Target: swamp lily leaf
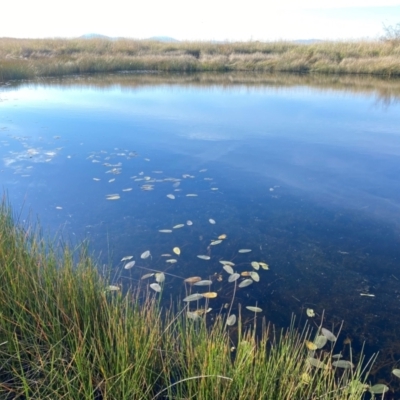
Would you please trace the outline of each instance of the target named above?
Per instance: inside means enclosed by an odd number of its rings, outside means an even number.
[[[203,294],[199,293],[196,293],[192,294],[184,298],[183,301],[187,302],[196,301],[202,298],[203,298]]]
[[[127,263],[124,267],[124,269],[130,269],[135,265],[135,261],[131,261]]]
[[[251,265],[255,270],[259,270],[260,268],[260,264],[258,262],[254,261],[250,263],[252,264]]]
[[[309,351],[310,350],[312,351],[317,350],[317,348],[318,348],[316,344],[312,342],[306,340],[305,343],[305,344]]]
[[[313,309],[307,308],[306,311],[307,316],[310,317],[314,317],[315,315],[315,313]]]
[[[209,223],[212,224],[216,224],[216,221],[213,219],[209,219]]]
[[[217,245],[223,242],[221,241],[223,240],[217,240],[213,241],[209,244],[212,245]]]
[[[235,265],[234,263],[230,261],[220,260],[219,262],[223,265],[235,266]]]
[[[134,257],[132,256],[126,256],[122,258],[121,261],[121,262],[130,260]]]
[[[210,256],[204,255],[197,255],[197,257],[203,260],[210,260]]]
[[[346,369],[350,368],[354,368],[354,366],[350,361],[344,360],[338,360],[333,362],[332,361],[332,366],[339,368],[343,368]]]
[[[154,291],[158,292],[162,292],[160,291],[162,290],[160,285],[157,283],[152,283],[151,285],[150,283],[150,289],[151,287]]]
[[[172,233],[172,230],[170,229],[162,229],[158,231],[161,233]]]
[[[252,251],[251,249],[241,249],[237,251],[240,253],[248,253]]]
[[[173,229],[177,229],[181,228],[185,226],[184,224],[178,224],[174,226],[173,225]]]
[[[184,282],[191,284],[193,284],[202,280],[202,278],[197,276],[193,276],[195,277],[190,277],[185,279]]]
[[[369,391],[374,394],[381,394],[386,393],[389,389],[389,387],[384,384],[376,384],[369,388]]]
[[[252,281],[259,282],[260,280],[260,278],[258,273],[254,271],[251,271],[250,273],[250,277],[254,280]]]
[[[337,340],[336,336],[330,331],[328,329],[324,328],[322,328],[321,331],[322,335],[326,337],[328,340],[333,342]]]
[[[251,311],[256,313],[258,312],[262,312],[262,309],[258,307],[252,306],[246,306],[246,310],[247,309]]]
[[[322,368],[327,369],[328,367],[328,366],[319,360],[316,359],[312,357],[308,357],[307,360],[307,361],[310,365],[315,367],[318,368]]]
[[[181,251],[179,247],[174,247],[173,250],[174,253],[178,255],[182,254],[181,253]]]
[[[155,276],[156,281],[159,283],[161,283],[165,281],[165,274],[162,272],[158,273],[156,273]]]
[[[208,286],[212,284],[212,281],[210,280],[202,280],[195,282],[194,285],[199,286]]]
[[[314,343],[317,347],[319,349],[323,348],[326,344],[328,339],[325,336],[321,335],[320,335],[315,338]]]
[[[234,272],[234,271],[231,266],[227,265],[224,265],[223,268],[228,274],[233,274]]]
[[[228,282],[234,282],[241,277],[240,276],[238,273],[234,273],[230,275],[228,279]]]
[[[175,199],[175,196],[173,194],[169,194],[165,197],[168,197],[170,199]]]
[[[258,262],[259,264],[262,268],[262,269],[267,270],[269,270],[269,265],[263,262]]]
[[[150,251],[148,250],[144,252],[143,252],[140,257],[143,259],[145,259],[149,257],[150,255]]]
[[[393,373],[396,377],[400,378],[400,369],[394,369],[393,371],[392,369],[392,375]]]
[[[149,278],[155,274],[153,273],[148,273],[144,275],[140,278],[143,280]]]
[[[209,298],[215,298],[217,297],[217,293],[215,292],[208,292],[201,294],[204,296],[202,297]]]
[[[223,240],[226,239],[227,235],[225,234],[223,234],[219,236],[218,237],[219,240]]]
[[[253,282],[253,280],[251,279],[246,279],[242,281],[238,286],[239,288],[243,288],[248,286],[252,284]]]
[[[231,326],[235,324],[236,322],[236,316],[237,315],[233,314],[229,316],[226,321],[226,325]]]

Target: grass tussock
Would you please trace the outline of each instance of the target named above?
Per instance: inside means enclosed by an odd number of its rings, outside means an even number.
[[[261,334],[257,334],[257,325],[244,329],[239,316],[236,327],[227,327],[222,314],[212,323],[207,323],[204,316],[195,321],[186,318],[185,308],[176,313],[169,309],[163,309],[158,294],[141,291],[109,291],[106,278],[101,275],[83,246],[73,251],[67,247],[53,249],[35,230],[22,228],[15,223],[8,205],[3,201],[0,214],[0,399],[113,399],[117,400],[182,398],[211,399],[291,400],[296,399],[361,399],[364,391],[368,364],[361,357],[353,368],[339,370],[332,367],[332,350],[309,352],[304,341],[315,336],[307,327],[300,332],[293,326],[279,333],[262,321]],[[307,359],[312,356],[323,361],[323,368],[312,367]]]
[[[193,42],[168,43],[122,39],[116,40],[94,39],[23,39],[1,38],[0,43],[0,81],[15,79],[29,79],[42,76],[55,76],[84,73],[124,71],[165,71],[174,72],[227,71],[288,72],[305,73],[312,72],[326,74],[369,74],[389,76],[400,76],[400,41],[322,42],[306,45],[287,42],[274,42],[270,43],[258,42],[221,43]]]

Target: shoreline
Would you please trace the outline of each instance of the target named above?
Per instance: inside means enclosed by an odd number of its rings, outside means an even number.
[[[255,42],[223,43],[189,42],[167,43],[152,41],[143,41],[124,39],[115,40],[95,39],[24,39],[0,38],[0,81],[89,73],[129,71],[164,72],[269,72],[276,72],[329,75],[362,75],[386,77],[400,77],[400,42],[394,41],[348,42],[321,42],[310,44],[299,44],[288,42],[273,42],[269,43]]]

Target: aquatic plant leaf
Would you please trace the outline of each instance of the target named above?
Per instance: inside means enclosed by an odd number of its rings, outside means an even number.
[[[209,223],[212,224],[216,224],[216,221],[213,219],[209,219]]]
[[[199,195],[195,194],[186,194],[186,197],[196,197]]]
[[[192,294],[184,298],[183,301],[187,302],[196,301],[202,298],[203,298],[203,294],[199,293],[196,293]]]
[[[150,289],[151,287],[154,291],[158,292],[162,292],[160,291],[162,290],[160,285],[157,283],[152,283],[151,285],[150,283]]]
[[[158,231],[161,233],[170,233],[174,232],[170,229],[162,229]]]
[[[203,260],[210,260],[211,257],[206,255],[197,255],[197,257]]]
[[[115,285],[109,285],[107,288],[107,290],[112,291],[119,291],[120,289],[120,287]]]
[[[228,274],[233,274],[234,272],[233,268],[232,267],[228,265],[224,265],[223,268]]]
[[[186,223],[186,225],[191,226],[193,225],[193,222],[190,220],[189,219]]]
[[[175,196],[172,194],[168,194],[166,197],[170,199],[175,199]]]
[[[193,276],[195,277],[190,277],[185,279],[184,282],[191,284],[193,284],[202,280],[202,278],[197,276]]]
[[[158,273],[156,273],[155,276],[156,281],[159,283],[161,283],[165,281],[165,274],[162,272]]]
[[[342,354],[336,354],[331,356],[333,357],[331,358],[335,359],[339,359],[343,357]]]
[[[144,275],[141,277],[141,280],[143,280],[151,277],[155,274],[153,273],[149,273]]]
[[[150,251],[148,250],[144,252],[143,252],[140,257],[143,259],[147,259],[150,255]]]
[[[346,369],[350,368],[354,368],[354,366],[350,361],[344,360],[338,360],[333,362],[332,361],[332,366],[339,368],[343,368]]]
[[[260,278],[258,273],[254,271],[251,271],[250,273],[250,277],[254,280],[252,281],[259,282],[260,280]]]
[[[393,371],[392,369],[392,375],[393,373],[396,377],[400,378],[400,369],[394,369]]]
[[[322,328],[321,331],[322,335],[324,335],[329,341],[333,341],[332,342],[337,340],[336,336],[330,331],[328,329],[324,328]]]
[[[318,368],[322,368],[327,369],[328,366],[319,360],[316,359],[312,357],[308,357],[307,360],[307,361],[310,365],[315,367]]]
[[[250,263],[252,264],[251,265],[255,270],[259,270],[260,268],[260,264],[258,262],[254,261]]]
[[[246,310],[247,309],[251,311],[256,313],[258,312],[262,312],[262,309],[258,307],[252,306],[246,306]]]
[[[312,342],[306,340],[305,343],[306,347],[310,350],[313,351],[318,349],[316,348],[318,348],[316,344]]]
[[[177,262],[177,260],[175,259],[170,259],[166,260],[167,263],[171,263],[172,264]]]
[[[241,277],[240,276],[238,273],[234,273],[230,275],[228,279],[228,282],[234,282]]]
[[[230,261],[220,260],[219,262],[224,265],[235,266],[235,265],[234,263]]]
[[[194,283],[194,285],[199,286],[208,286],[212,284],[212,281],[210,280],[201,280],[199,281]]]
[[[381,394],[386,393],[389,389],[389,387],[387,385],[383,384],[376,384],[369,388],[369,391],[374,394]]]
[[[205,292],[207,293],[202,293],[203,297],[208,298],[215,298],[217,297],[217,293],[215,292]]]
[[[323,348],[326,344],[328,339],[325,336],[321,335],[320,335],[315,338],[314,343],[317,347],[319,349]]]
[[[127,263],[124,267],[124,269],[130,269],[135,265],[135,261],[131,261]]]
[[[252,251],[251,249],[239,249],[238,252],[241,253],[248,253]]]
[[[242,281],[238,286],[240,288],[246,287],[252,284],[253,282],[253,280],[251,279],[246,279]]]
[[[184,224],[178,224],[174,226],[173,225],[173,229],[177,229],[181,228],[185,226]]]
[[[258,262],[259,264],[262,268],[262,269],[267,270],[269,270],[269,265],[263,262]]]
[[[178,255],[182,254],[181,253],[181,251],[179,247],[174,247],[173,250],[174,253]]]
[[[243,271],[242,273],[241,271],[241,276],[246,277],[251,276],[251,272],[253,271]]]
[[[217,245],[223,242],[221,241],[223,240],[217,240],[213,241],[209,244],[212,245]]]
[[[225,234],[223,234],[219,236],[218,237],[219,240],[223,240],[226,239],[227,235]]]
[[[236,322],[236,316],[235,314],[231,314],[227,319],[226,321],[226,325],[231,326],[235,324]]]
[[[189,319],[191,319],[196,320],[200,318],[200,316],[197,312],[193,312],[187,311],[187,313],[186,314]]]
[[[126,256],[122,258],[121,261],[121,262],[130,260],[134,257],[132,256]]]

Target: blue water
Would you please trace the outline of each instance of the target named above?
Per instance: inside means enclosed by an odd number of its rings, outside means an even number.
[[[306,320],[306,308],[314,308],[317,324],[325,311],[325,325],[335,330],[344,319],[344,332],[356,343],[366,342],[371,349],[384,351],[398,347],[400,279],[399,267],[400,197],[400,104],[383,106],[375,94],[345,92],[307,87],[272,87],[220,86],[198,87],[179,85],[140,86],[135,88],[113,86],[98,88],[80,83],[66,85],[28,83],[15,87],[2,87],[0,93],[0,130],[1,184],[21,220],[38,217],[45,232],[76,243],[87,237],[100,263],[111,264],[113,284],[147,284],[155,280],[140,280],[147,268],[168,272],[164,291],[177,299],[185,295],[182,278],[195,275],[214,280],[212,290],[218,292],[218,298],[209,302],[216,312],[233,298],[233,286],[218,260],[234,260],[238,272],[251,270],[250,261],[264,261],[270,265],[270,271],[259,270],[260,282],[237,291],[234,306],[259,305],[267,319],[279,325],[287,325],[293,312],[301,323]],[[126,272],[120,258],[131,255],[137,262],[136,267]],[[170,234],[159,233],[158,229],[169,229],[178,224],[186,225]],[[222,233],[228,237],[219,245],[209,246]],[[163,253],[169,253],[179,262],[168,265]],[[120,200],[106,200],[106,194],[120,194]],[[139,255],[149,249],[153,257],[142,260]],[[142,191],[143,184],[155,185],[153,191]],[[210,254],[210,261],[197,259],[198,254]],[[179,258],[171,252],[176,245],[182,250]],[[238,254],[240,248],[252,249],[250,254]],[[120,168],[120,174],[109,173],[112,168]],[[245,317],[251,320],[252,314],[244,310]],[[166,194],[175,194],[173,201]],[[186,197],[192,192],[198,197]]]

